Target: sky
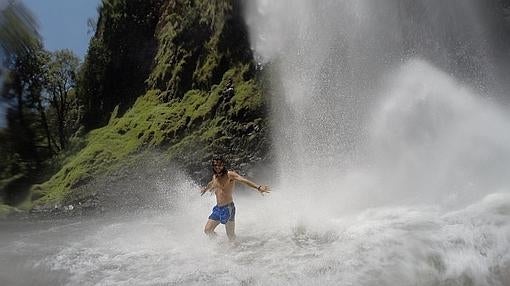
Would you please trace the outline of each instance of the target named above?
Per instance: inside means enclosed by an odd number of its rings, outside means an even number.
[[[100,4],[100,0],[22,0],[26,7],[30,9],[34,15],[39,25],[39,31],[43,39],[45,47],[48,51],[53,51],[66,48],[71,50],[82,59],[87,51],[89,41],[92,34],[88,32],[87,20],[90,18],[97,19],[97,8]]]
[[[89,18],[97,20],[98,16],[97,8],[102,0],[15,0],[22,1],[25,5],[34,15],[39,26],[39,32],[43,39],[44,45],[46,50],[53,51],[61,49],[70,49],[83,61],[92,33],[89,33],[89,29],[87,22]],[[5,109],[0,101],[0,127],[4,126],[5,122]],[[7,0],[0,0],[0,4],[6,4]]]

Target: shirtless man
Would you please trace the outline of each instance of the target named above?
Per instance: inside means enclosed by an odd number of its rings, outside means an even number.
[[[217,205],[213,208],[212,213],[209,217],[204,229],[205,234],[212,236],[215,235],[214,229],[221,223],[225,224],[227,236],[231,240],[235,240],[235,207],[233,201],[233,193],[235,182],[237,181],[255,189],[262,194],[271,192],[267,185],[258,185],[233,171],[227,171],[224,160],[218,157],[212,159],[213,174],[213,178],[201,192],[201,195],[208,191],[214,191],[216,197]]]

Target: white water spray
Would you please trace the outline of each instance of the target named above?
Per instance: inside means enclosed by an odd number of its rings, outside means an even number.
[[[505,175],[510,170],[509,117],[487,101],[487,95],[500,90],[496,53],[491,44],[491,28],[481,1],[416,1],[404,3],[396,0],[374,1],[260,1],[249,1],[246,16],[253,48],[259,60],[269,66],[273,88],[273,125],[278,167],[282,185],[304,194],[316,191],[317,195],[331,198],[326,192],[335,193],[334,197],[360,207],[377,205],[382,202],[398,203],[403,198],[422,203],[437,203],[462,197],[464,203],[492,192],[504,191],[510,185]]]

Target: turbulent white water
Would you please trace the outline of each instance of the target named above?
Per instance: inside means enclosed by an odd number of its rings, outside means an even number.
[[[165,194],[159,201],[169,205],[166,213],[151,211],[124,216],[30,224],[0,225],[0,285],[204,285],[510,285],[510,113],[493,98],[507,92],[498,73],[504,60],[497,58],[491,43],[493,31],[482,1],[317,0],[249,0],[246,15],[253,50],[271,78],[273,134],[277,157],[275,173],[270,178],[252,178],[261,184],[265,180],[273,185],[274,193],[263,197],[242,188],[235,196],[237,242],[229,243],[221,225],[217,230],[219,236],[214,240],[207,239],[202,231],[214,201],[213,197],[200,197],[192,178],[176,174],[174,180],[149,180]]]
[[[205,238],[200,227],[204,222],[213,198],[199,199],[196,193],[175,194],[181,203],[175,212],[131,215],[120,218],[103,218],[33,225],[18,225],[8,233],[3,233],[0,242],[0,282],[4,285],[293,285],[507,285],[510,281],[510,254],[508,242],[510,238],[510,196],[503,194],[489,195],[477,203],[455,211],[445,211],[437,207],[398,207],[369,209],[352,216],[333,216],[320,211],[305,211],[295,208],[295,199],[277,193],[270,197],[250,196],[238,197],[237,231],[239,235],[238,243],[229,243],[221,227],[216,241]]]

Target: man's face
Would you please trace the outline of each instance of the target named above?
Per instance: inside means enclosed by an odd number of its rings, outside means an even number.
[[[212,166],[215,173],[219,173],[223,170],[224,166],[224,163],[220,160],[213,160],[212,162]]]

